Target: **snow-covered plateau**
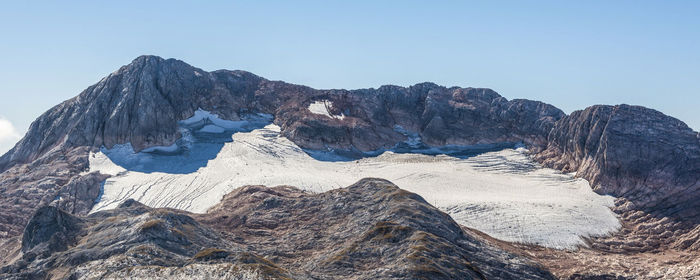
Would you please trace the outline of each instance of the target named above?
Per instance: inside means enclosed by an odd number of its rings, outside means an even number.
[[[104,182],[103,193],[93,208],[93,212],[116,207],[122,201],[132,198],[152,207],[168,207],[201,213],[219,202],[226,193],[244,185],[289,185],[313,192],[321,192],[350,185],[361,178],[376,177],[387,179],[404,189],[419,194],[429,202],[452,216],[458,223],[484,232],[496,238],[508,241],[536,244],[554,248],[571,248],[584,244],[582,237],[608,234],[620,228],[619,221],[609,207],[613,206],[613,197],[594,194],[586,180],[540,166],[528,157],[524,148],[485,152],[474,156],[460,157],[442,154],[432,155],[386,151],[377,156],[343,161],[318,160],[281,135],[279,127],[269,123],[268,116],[254,116],[244,121],[235,122],[222,120],[206,111],[198,111],[193,118],[181,122],[184,137],[173,147],[157,148],[135,153],[129,144],[115,146],[90,155],[90,171],[113,175]]]

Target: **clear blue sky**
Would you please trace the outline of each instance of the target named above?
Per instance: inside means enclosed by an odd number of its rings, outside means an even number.
[[[596,104],[636,104],[654,108],[683,120],[697,131],[700,127],[700,1],[485,1],[481,3],[461,1],[230,1],[125,1],[54,1],[50,2],[4,1],[0,10],[0,62],[0,153],[18,138],[4,129],[10,121],[21,135],[36,117],[54,105],[73,96],[139,55],[148,54],[177,58],[206,70],[229,69],[247,70],[267,78],[303,84],[318,88],[367,88],[388,84],[407,85],[427,81],[449,86],[490,87],[508,98],[525,98],[546,101],[568,112]]]

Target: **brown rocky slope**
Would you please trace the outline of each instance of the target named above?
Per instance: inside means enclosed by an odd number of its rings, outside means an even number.
[[[385,179],[364,179],[349,187],[318,194],[309,194],[292,187],[276,187],[250,186],[241,188],[229,194],[216,206],[206,214],[195,215],[171,209],[153,209],[129,200],[116,209],[98,212],[85,217],[74,216],[51,206],[40,207],[25,230],[20,249],[24,254],[12,264],[0,269],[0,278],[7,279],[42,278],[97,279],[113,279],[133,277],[172,278],[240,277],[244,279],[378,279],[553,279],[552,275],[540,266],[526,258],[507,252],[478,236],[462,230],[449,216],[430,205],[417,195],[400,189]]]

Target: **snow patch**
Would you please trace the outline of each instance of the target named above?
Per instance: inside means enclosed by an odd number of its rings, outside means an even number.
[[[341,119],[341,120],[345,118],[345,114],[336,115],[332,115],[329,109],[333,106],[331,101],[327,100],[323,100],[319,101],[315,101],[309,105],[308,110],[312,113],[326,116],[330,118],[337,119]]]
[[[191,159],[205,153],[203,166],[186,173],[158,172],[142,172],[131,168],[127,170],[112,162],[110,158],[135,162],[143,161],[154,166],[178,166],[192,160],[165,155],[133,152],[129,145],[117,146],[110,150],[103,149],[90,157],[90,172],[97,171],[114,176],[106,180],[101,200],[93,207],[92,212],[114,208],[127,199],[132,198],[152,207],[168,207],[202,213],[220,201],[224,195],[237,188],[247,185],[292,185],[315,193],[348,186],[365,177],[386,178],[402,188],[419,194],[429,202],[449,214],[459,223],[482,231],[496,238],[514,242],[531,243],[554,248],[571,248],[584,244],[582,237],[604,235],[619,229],[620,225],[616,217],[609,208],[613,206],[613,197],[594,194],[587,181],[540,166],[528,157],[524,148],[508,149],[466,157],[385,152],[375,157],[362,158],[356,161],[326,161],[316,160],[288,139],[280,135],[280,127],[271,124],[260,129],[232,134],[230,141],[217,148],[215,156],[210,158],[205,143],[195,142],[187,151]],[[213,114],[201,112],[183,122],[190,124],[208,119],[212,123],[219,122]]]
[[[89,170],[83,172],[79,175],[84,176],[90,173],[97,171],[105,175],[115,176],[122,172],[126,172],[126,169],[116,164],[104,153],[105,149],[103,148],[100,152],[96,153],[91,152],[89,156]],[[116,145],[111,151],[118,153],[122,151],[126,150],[125,157],[134,153],[130,143],[125,145]]]
[[[232,130],[240,128],[244,124],[248,122],[244,121],[234,121],[221,119],[218,115],[201,109],[200,108],[194,112],[193,116],[187,119],[178,122],[182,125],[186,127],[201,126],[215,126],[221,128],[225,130]]]
[[[266,114],[247,114],[242,116],[241,120],[236,121],[224,120],[214,113],[199,109],[189,118],[179,122],[179,131],[182,137],[169,146],[157,146],[149,147],[137,153],[130,143],[115,145],[109,149],[102,147],[99,153],[91,155],[91,162],[94,162],[96,170],[103,170],[103,174],[115,175],[127,171],[149,173],[155,172],[174,173],[191,173],[206,165],[208,161],[216,157],[224,143],[231,141],[231,134],[235,132],[248,131],[262,127],[271,122],[273,116]],[[107,161],[114,165],[105,165]],[[91,172],[87,170],[84,174]]]

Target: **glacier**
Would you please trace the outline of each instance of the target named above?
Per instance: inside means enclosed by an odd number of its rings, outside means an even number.
[[[614,203],[614,198],[594,193],[586,180],[543,167],[530,159],[525,148],[508,148],[461,157],[451,155],[385,151],[375,156],[351,160],[318,160],[289,140],[281,135],[279,127],[270,123],[270,116],[254,115],[240,121],[226,121],[211,113],[199,110],[192,118],[179,122],[183,129],[183,138],[176,143],[177,148],[167,147],[135,152],[128,143],[90,154],[88,173],[97,171],[113,176],[104,181],[102,195],[93,208],[92,212],[114,208],[127,199],[135,199],[151,207],[169,207],[203,214],[226,194],[237,188],[247,185],[291,185],[310,192],[321,192],[350,185],[361,178],[374,177],[387,179],[404,189],[419,194],[430,203],[448,214],[459,224],[476,229],[501,240],[532,244],[561,249],[585,246],[584,237],[607,235],[619,229],[621,224],[610,208]]]

